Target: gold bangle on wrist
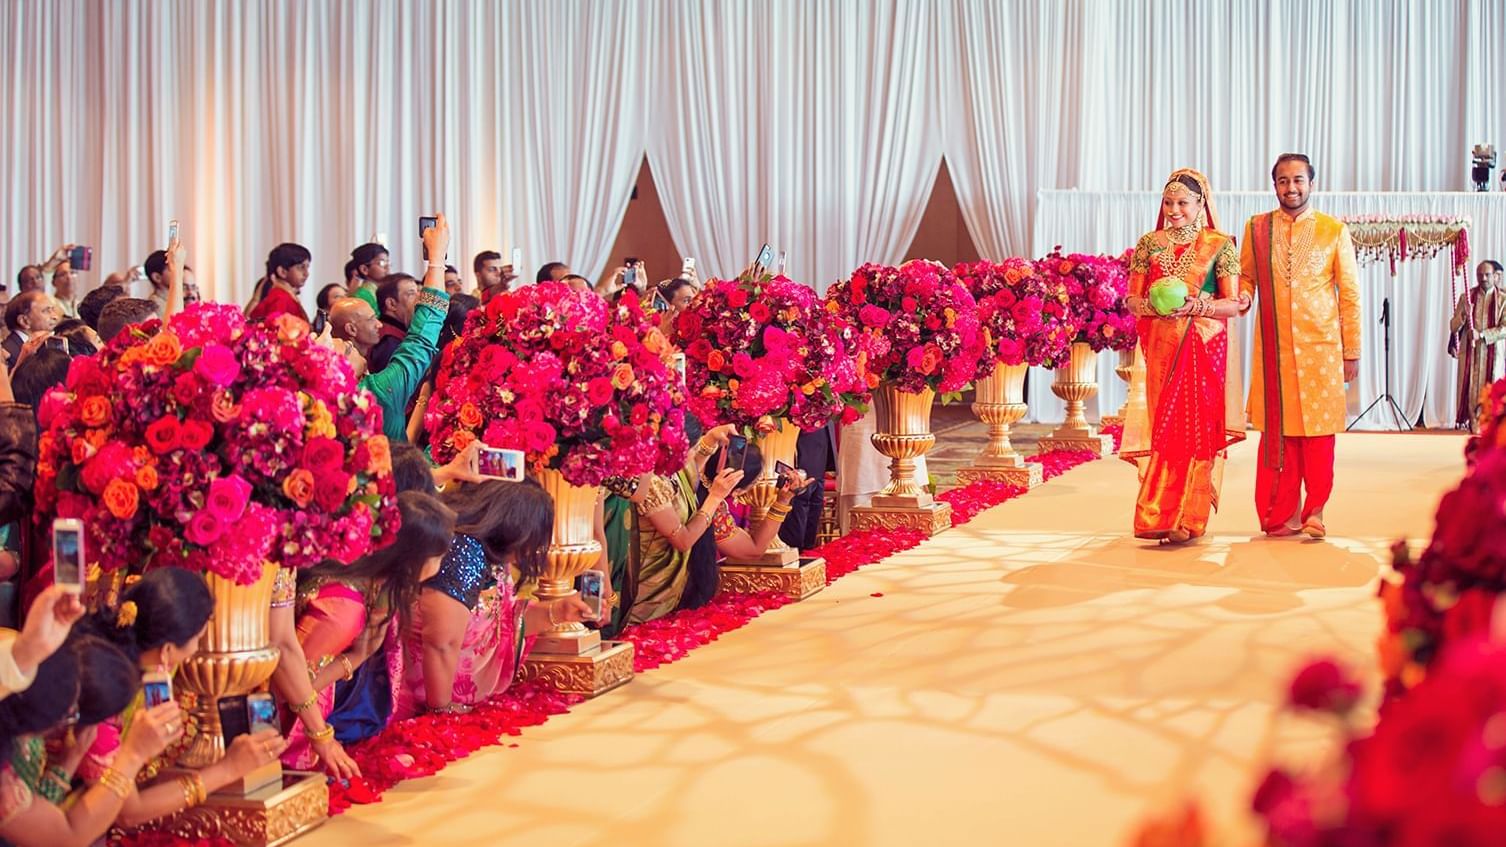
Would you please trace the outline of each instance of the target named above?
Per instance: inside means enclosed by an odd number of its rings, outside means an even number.
[[[334,739],[335,729],[331,725],[326,725],[323,729],[315,731],[306,731],[306,736],[312,744],[318,744]]]
[[[354,668],[349,658],[343,654],[339,656],[339,658],[345,672],[344,680],[348,681],[352,679],[354,675]]]
[[[320,694],[316,691],[299,704],[293,707],[292,711],[296,713],[300,713],[315,705]]]
[[[708,458],[716,451],[717,447],[716,442],[708,437],[703,435],[698,441],[694,448],[695,454],[698,458]]]
[[[107,768],[100,775],[98,784],[102,785],[115,794],[123,801],[128,799],[133,788],[133,782],[112,768]]]

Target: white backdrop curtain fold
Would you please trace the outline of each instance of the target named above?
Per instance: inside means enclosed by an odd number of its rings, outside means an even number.
[[[292,239],[314,249],[314,285],[335,281],[352,246],[384,233],[400,270],[421,266],[415,217],[438,208],[453,213],[452,261],[464,268],[477,250],[521,248],[526,271],[557,258],[594,277],[604,266],[644,154],[650,158],[671,233],[682,254],[698,256],[703,274],[736,273],[764,240],[789,251],[789,275],[822,288],[864,261],[898,262],[913,239],[943,155],[951,166],[965,223],[985,258],[1129,246],[1100,225],[1119,213],[1103,208],[1052,219],[1037,207],[1040,190],[1153,191],[1175,166],[1199,167],[1221,192],[1264,189],[1274,155],[1296,149],[1314,156],[1321,191],[1456,191],[1468,189],[1469,147],[1489,142],[1506,151],[1506,4],[1498,0],[849,0],[318,0],[3,0],[0,4],[0,117],[7,141],[0,149],[0,271],[8,277],[66,240],[94,246],[99,277],[139,262],[163,241],[168,218],[179,218],[201,286],[210,297],[243,303],[271,246]],[[1432,277],[1397,290],[1420,321],[1441,289]],[[1381,358],[1371,346],[1359,392],[1369,393]],[[1133,235],[1151,219],[1137,208]]]
[[[654,64],[654,119],[648,133],[648,153],[671,233],[684,254],[697,257],[702,277],[735,275],[752,261],[764,241],[788,253],[787,276],[822,289],[866,261],[896,263],[913,239],[941,161],[940,110],[937,103],[936,27],[932,4],[923,0],[817,3],[796,0],[666,3],[661,43],[680,45]]]

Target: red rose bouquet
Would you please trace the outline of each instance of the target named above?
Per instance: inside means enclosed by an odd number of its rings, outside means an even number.
[[[577,292],[562,283],[542,283],[492,298],[483,313],[472,313],[462,337],[447,348],[425,420],[435,458],[445,462],[478,438],[488,446],[524,450],[531,465],[557,469],[573,485],[598,485],[609,476],[634,477],[650,471],[668,475],[683,467],[688,445],[684,429],[683,390],[678,376],[666,363],[673,352],[634,297],[623,298],[615,308],[591,292]]]
[[[388,444],[382,433],[380,407],[357,384],[345,360],[310,337],[308,325],[288,315],[273,324],[248,323],[238,308],[200,303],[162,323],[152,320],[122,333],[95,356],[73,359],[65,385],[53,391],[43,409],[36,484],[40,521],[54,516],[83,519],[90,554],[107,572],[143,562],[148,567],[176,566],[218,574],[246,585],[256,580],[267,560],[285,567],[308,567],[330,558],[348,563],[391,541],[399,521]]]
[[[1000,262],[983,261],[956,265],[953,272],[977,300],[983,350],[975,376],[980,379],[990,375],[998,364],[1056,367],[1066,359],[1076,332],[1065,286],[1037,272],[1032,262],[1021,258],[1012,257]]]
[[[837,325],[822,308],[814,290],[782,276],[755,280],[712,280],[676,319],[674,330],[676,342],[685,352],[690,410],[707,425],[730,423],[752,428],[764,417],[788,418],[800,429],[812,432],[840,415],[847,423],[857,419],[866,403],[867,385]]]
[[[915,260],[898,267],[867,264],[855,270],[849,279],[835,283],[826,294],[826,311],[841,317],[854,331],[861,367],[871,374],[870,386],[887,380],[903,391],[916,392],[928,387],[942,393],[959,391],[973,380],[981,350],[977,306],[971,294],[948,269],[936,262]]]
[[[1059,284],[1066,289],[1072,311],[1072,322],[1078,329],[1076,340],[1086,342],[1096,351],[1108,349],[1133,350],[1137,337],[1134,317],[1129,312],[1124,300],[1127,294],[1129,253],[1117,257],[1082,254],[1062,255],[1058,246],[1054,251],[1035,263],[1038,271],[1050,282]]]
[[[1362,733],[1355,707],[1358,685],[1326,661],[1309,665],[1292,684],[1291,706],[1325,712],[1340,718],[1346,741],[1337,760],[1319,770],[1300,774],[1274,768],[1259,786],[1251,806],[1265,823],[1271,845],[1387,845],[1496,844],[1506,829],[1506,747],[1501,743],[1501,715],[1506,712],[1506,646],[1473,641],[1452,646],[1439,662],[1436,670],[1403,698],[1386,706],[1372,732]]]

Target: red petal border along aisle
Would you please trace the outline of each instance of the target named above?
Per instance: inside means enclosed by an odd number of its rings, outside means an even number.
[[[479,749],[500,744],[504,738],[520,735],[523,728],[542,724],[551,716],[564,713],[583,698],[559,693],[537,682],[514,685],[504,696],[465,715],[426,714],[387,726],[379,735],[349,750],[365,776],[330,786],[330,814],[338,815],[354,804],[378,803],[386,790],[403,781],[432,775]],[[723,592],[702,608],[682,611],[626,630],[621,637],[635,645],[635,671],[641,672],[672,663],[768,611],[790,603],[789,597],[777,593],[731,594]],[[912,530],[869,530],[852,533],[822,546],[814,552],[826,558],[828,584],[862,567],[919,545],[925,536]],[[965,523],[983,511],[1026,493],[1028,489],[984,480],[937,496],[953,506],[953,526]],[[184,840],[159,832],[144,832],[113,842],[124,847],[232,847],[225,839]],[[1090,453],[1057,451],[1036,457],[1048,480],[1097,457]],[[1119,439],[1118,431],[1107,427],[1103,431]]]

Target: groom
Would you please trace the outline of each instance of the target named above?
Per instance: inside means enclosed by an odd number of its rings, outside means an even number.
[[[1357,378],[1360,352],[1360,305],[1354,248],[1349,231],[1341,221],[1315,211],[1308,206],[1316,171],[1305,154],[1281,154],[1271,172],[1280,209],[1250,218],[1246,226],[1241,251],[1241,297],[1247,310],[1253,302],[1257,312],[1252,381],[1248,407],[1252,427],[1262,431],[1255,502],[1264,532],[1272,536],[1289,536],[1301,532],[1315,539],[1327,535],[1322,512],[1333,486],[1335,434],[1344,428],[1346,413],[1345,384]]]

